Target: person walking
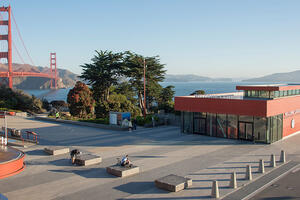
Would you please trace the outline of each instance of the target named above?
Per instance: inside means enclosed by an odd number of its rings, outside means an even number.
[[[56,112],[56,119],[59,119],[59,112]]]
[[[155,120],[153,115],[152,118],[152,127],[155,127]]]
[[[133,130],[136,130],[137,128],[137,120],[135,118],[133,121]]]
[[[128,125],[129,131],[130,132],[132,132],[132,128],[133,126],[131,120],[130,120]]]

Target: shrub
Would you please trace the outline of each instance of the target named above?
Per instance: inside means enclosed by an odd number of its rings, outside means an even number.
[[[75,87],[69,91],[67,99],[68,104],[69,102],[69,107],[71,115],[74,116],[82,118],[90,118],[94,117],[94,106],[95,102],[92,96],[92,93],[88,86],[83,83],[79,81],[77,81]]]

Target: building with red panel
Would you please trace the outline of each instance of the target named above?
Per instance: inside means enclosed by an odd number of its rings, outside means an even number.
[[[240,86],[235,86],[238,92],[232,93],[197,95],[175,97],[175,110],[181,111],[182,115],[181,126],[181,131],[185,133],[191,133],[219,137],[255,141],[255,142],[272,143],[292,134],[300,131],[300,85],[290,84],[287,85],[280,84],[276,85],[262,85]]]

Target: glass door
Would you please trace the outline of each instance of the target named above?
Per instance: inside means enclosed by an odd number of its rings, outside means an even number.
[[[239,122],[239,139],[244,140],[251,140],[252,142],[253,138],[253,123],[251,122]]]
[[[206,133],[206,118],[197,118],[195,119],[194,120],[194,133],[199,134],[205,135]]]

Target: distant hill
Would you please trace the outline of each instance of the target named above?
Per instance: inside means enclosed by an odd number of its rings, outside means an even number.
[[[13,79],[14,86],[18,89],[46,89],[50,88],[50,79],[46,78],[38,77],[19,77]],[[68,70],[64,69],[57,69],[58,75],[58,87],[60,88],[64,88],[73,87],[75,84],[78,79],[79,81],[78,75],[73,73]],[[24,72],[48,73],[50,72],[50,68],[46,67],[37,66],[33,66],[28,64],[23,64],[13,63],[13,71]],[[7,71],[7,65],[1,64],[0,65],[0,71],[2,72]],[[1,82],[3,78],[1,79],[0,77]]]
[[[166,74],[164,82],[190,82],[207,81],[232,81],[232,79],[230,78],[213,78],[202,76],[192,74],[174,75],[170,74]]]
[[[257,78],[255,78],[243,80],[245,82],[300,82],[300,70],[296,70],[298,71],[294,71],[285,73],[276,73],[269,75]]]

